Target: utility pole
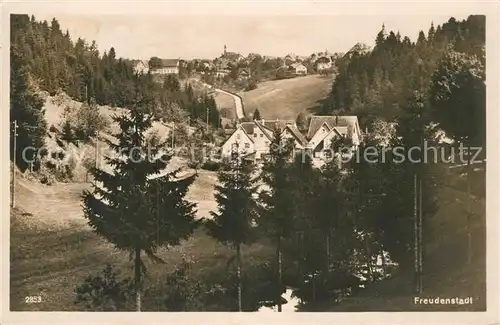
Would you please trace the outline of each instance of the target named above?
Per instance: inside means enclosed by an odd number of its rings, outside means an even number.
[[[208,134],[209,126],[209,107],[207,107],[206,110],[206,124],[207,132]]]
[[[13,125],[13,158],[12,179],[11,200],[11,208],[15,207],[15,183],[16,169],[16,165],[17,147],[16,149],[17,143],[17,135],[18,137],[17,131],[18,127],[17,122],[17,120],[14,120]]]
[[[419,255],[418,251],[419,247],[418,242],[419,244],[418,236],[419,232],[418,231],[418,210],[417,187],[418,182],[417,178],[417,174],[415,171],[413,180],[414,210],[414,269],[415,275],[414,279],[415,289],[418,294],[419,292],[419,284],[418,286],[419,278]]]
[[[419,222],[418,240],[419,248],[419,283],[418,281],[419,289],[418,293],[422,293],[423,289],[423,241],[422,237],[423,231],[423,221],[422,204],[423,206],[422,197],[422,179],[423,178],[419,177],[419,193],[418,198],[419,204],[418,208],[419,212],[418,214]]]
[[[467,265],[470,266],[472,262],[472,245],[471,222],[471,215],[472,217],[471,210],[471,177],[470,175],[472,171],[471,165],[470,148],[470,139],[467,139],[467,150],[466,155],[467,153],[466,180],[466,187],[467,195],[466,202],[467,200],[466,207],[466,220],[467,242]]]

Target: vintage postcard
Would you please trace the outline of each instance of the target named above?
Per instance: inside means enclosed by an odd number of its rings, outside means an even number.
[[[498,4],[493,2],[390,3],[292,2],[140,2],[104,3],[8,2],[2,4],[2,93],[3,115],[2,324],[69,323],[242,323],[411,323],[498,324],[498,202],[498,127]]]

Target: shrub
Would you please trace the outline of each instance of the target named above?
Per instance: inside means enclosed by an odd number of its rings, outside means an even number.
[[[190,272],[191,266],[191,262],[185,259],[184,259],[179,267],[178,267],[172,272],[167,275],[165,283],[167,287],[165,291],[164,302],[168,311],[181,311],[198,310],[202,308],[203,304],[203,286],[202,282],[192,277]]]
[[[201,168],[205,170],[212,171],[218,171],[221,167],[221,163],[214,161],[208,161],[204,163]]]
[[[53,125],[51,125],[49,129],[50,132],[55,133],[57,132],[57,130],[55,126]]]
[[[96,136],[98,132],[104,131],[108,129],[110,125],[110,121],[107,117],[100,113],[99,108],[95,102],[96,101],[91,101],[91,104],[83,103],[74,116],[75,132],[76,137],[81,140],[87,140],[91,137]]]
[[[38,158],[43,159],[46,157],[47,157],[48,153],[48,150],[45,148],[41,148],[39,151],[39,155],[40,157]]]
[[[38,174],[38,178],[41,183],[47,185],[53,185],[56,181],[55,176],[47,170],[45,168],[41,168],[39,173]]]
[[[86,278],[82,284],[78,285],[75,290],[76,295],[75,304],[84,306],[93,311],[108,311],[131,310],[133,305],[133,283],[130,278],[119,279],[119,272],[114,270],[108,263],[99,275],[91,275]]]
[[[257,88],[257,84],[253,81],[251,82],[246,86],[244,90],[246,91],[250,91],[255,89]]]

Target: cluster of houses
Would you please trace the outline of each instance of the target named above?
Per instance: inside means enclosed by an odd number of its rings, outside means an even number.
[[[236,65],[245,59],[240,53],[228,52],[226,47],[224,47],[224,53],[218,58],[212,61],[208,60],[197,60],[199,59],[192,60],[193,65],[197,71],[204,75],[208,71],[213,73],[218,77],[223,78],[231,73],[231,65]],[[150,69],[148,61],[142,60],[133,60],[134,71],[137,73],[147,73],[165,75],[171,74],[178,75],[181,67],[187,67],[188,62],[182,59],[161,59],[161,64],[157,67],[153,69]],[[250,75],[250,70],[245,68],[239,68],[237,72],[237,78],[241,80],[249,79]]]
[[[313,115],[308,120],[306,125],[299,129],[294,120],[267,120],[263,119],[239,123],[236,129],[223,144],[221,153],[222,157],[230,157],[235,151],[246,159],[259,163],[265,160],[269,154],[274,132],[277,128],[281,134],[282,139],[286,139],[293,142],[293,157],[299,152],[307,152],[314,166],[320,166],[334,155],[331,149],[334,140],[341,138],[346,139],[349,144],[350,149],[356,148],[360,143],[362,135],[357,116],[321,116]]]
[[[282,69],[289,73],[296,75],[305,75],[312,72],[312,68],[320,73],[331,71],[338,56],[337,54],[333,54],[326,52],[314,53],[307,57],[300,57],[293,54],[289,54],[282,58],[284,64],[278,69]],[[252,61],[258,54],[252,53],[245,57],[238,53],[226,51],[228,47],[224,46],[224,50],[220,57],[213,60],[205,60],[195,59],[191,61],[195,70],[203,74],[209,72],[215,74],[216,77],[223,78],[230,74],[235,66],[241,66],[241,63],[247,63]],[[142,60],[133,60],[134,70],[139,73],[165,74],[179,74],[180,69],[188,66],[188,61],[179,58],[177,59],[161,59],[161,64],[153,69],[150,69],[148,61]],[[237,79],[246,79],[250,77],[251,71],[247,68],[238,68],[237,75]],[[264,59],[268,59],[272,57],[264,57]]]

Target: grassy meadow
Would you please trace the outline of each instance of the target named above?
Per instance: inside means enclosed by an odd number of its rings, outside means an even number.
[[[82,309],[73,303],[75,298],[75,286],[80,283],[88,276],[100,272],[108,262],[126,276],[132,276],[133,272],[128,253],[116,250],[113,246],[92,232],[82,214],[80,196],[83,189],[88,188],[88,183],[58,184],[47,186],[20,178],[17,184],[17,207],[11,212],[10,251],[10,308],[14,311],[69,311]],[[224,269],[228,260],[235,252],[220,244],[204,233],[203,229],[198,229],[190,239],[175,247],[160,250],[158,254],[167,264],[157,264],[144,257],[148,271],[147,282],[152,283],[157,282],[182,261],[183,256],[187,256],[194,260],[196,266],[193,272],[205,272],[210,269]],[[210,198],[216,174],[203,171],[188,193],[188,199],[199,202],[197,216],[205,218],[216,203]],[[259,259],[272,257],[273,249],[268,245],[257,243],[243,249],[243,258]],[[42,296],[42,302],[38,304],[25,304],[24,296]]]
[[[312,111],[319,105],[321,100],[327,97],[331,89],[333,79],[331,76],[308,75],[289,79],[266,81],[258,84],[258,88],[251,91],[238,93],[242,96],[245,107],[245,114],[252,115],[257,107],[264,119],[295,119],[298,113]]]

